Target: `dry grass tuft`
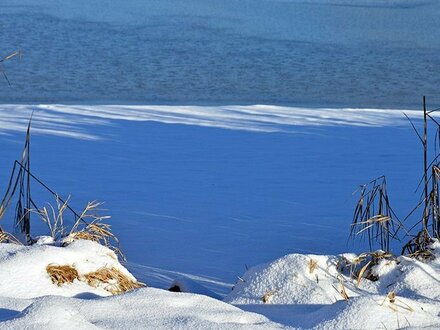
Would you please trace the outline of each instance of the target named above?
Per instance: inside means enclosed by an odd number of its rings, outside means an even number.
[[[392,310],[397,313],[399,310],[404,310],[409,312],[413,312],[414,310],[411,306],[407,304],[403,301],[397,298],[397,295],[395,291],[390,291],[387,295],[384,300],[380,305],[382,306],[387,300],[388,302],[387,306]]]
[[[396,215],[390,205],[385,177],[381,176],[366,184],[361,186],[359,199],[354,212],[350,237],[363,236],[367,237],[371,251],[375,243],[379,244],[381,250],[390,251],[390,242],[393,240],[398,240],[397,233],[403,228],[403,224],[399,221]]]
[[[338,292],[345,301],[348,301],[350,298],[347,293],[345,287],[342,277],[338,275],[338,278],[337,276],[339,283],[339,288],[335,287],[337,286],[332,285],[334,289]]]
[[[114,295],[123,293],[137,288],[144,287],[145,284],[138,282],[133,281],[117,269],[113,268],[102,268],[94,272],[89,273],[84,276],[85,280],[90,286],[95,287],[101,287]]]
[[[317,269],[318,265],[317,261],[311,258],[310,259],[308,263],[309,273],[311,274]]]
[[[374,269],[382,260],[387,260],[387,263],[398,262],[396,257],[390,253],[380,251],[363,253],[358,256],[352,260],[342,257],[338,260],[337,268],[340,273],[353,278],[357,280],[357,286],[358,288],[363,278],[373,281],[377,281],[379,278]]]
[[[73,267],[69,265],[64,265],[60,266],[60,265],[51,264],[46,267],[46,270],[50,277],[52,281],[52,283],[57,284],[55,285],[60,286],[67,283],[72,283],[75,279],[79,280],[79,275],[76,269]]]
[[[3,230],[0,226],[0,243],[12,243],[16,244],[21,245],[23,244],[13,235],[7,232],[3,231]]]
[[[94,213],[102,204],[98,202],[95,201],[89,202],[73,226],[66,240],[67,242],[80,239],[94,241],[109,248],[121,256],[124,261],[126,259],[120,249],[115,246],[119,246],[119,240],[112,232],[111,226],[103,221],[110,219],[110,216],[99,216]]]
[[[65,235],[64,218],[64,212],[67,210],[70,197],[65,201],[63,201],[56,195],[56,208],[52,206],[52,205],[48,203],[48,207],[44,207],[40,209],[36,210],[31,210],[39,215],[41,219],[48,227],[50,234],[54,241],[61,239]]]

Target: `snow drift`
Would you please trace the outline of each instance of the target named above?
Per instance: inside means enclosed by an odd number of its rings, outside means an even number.
[[[238,308],[214,299],[200,295],[180,293],[171,293],[164,290],[148,288],[141,288],[124,294],[112,296],[109,288],[117,284],[113,282],[90,286],[83,278],[92,273],[105,269],[115,269],[136,284],[136,280],[119,261],[113,251],[95,242],[82,240],[77,240],[64,247],[55,246],[42,243],[29,246],[23,246],[10,243],[0,243],[0,329],[39,329],[44,328],[53,329],[61,327],[83,329],[110,328],[130,328],[155,329],[159,328],[188,329],[224,328],[233,329],[251,328],[271,329],[280,327],[276,324],[271,322],[263,316],[242,311]],[[78,272],[78,278],[69,283],[58,285],[52,281],[47,271],[47,265],[67,265]]]
[[[224,301],[264,314],[274,320],[302,328],[330,328],[351,329],[355,328],[440,327],[440,284],[438,280],[440,276],[440,244],[436,240],[431,247],[435,260],[421,261],[403,256],[395,258],[383,258],[368,270],[375,275],[376,281],[366,279],[367,271],[357,272],[358,277],[341,270],[341,260],[356,262],[358,256],[351,254],[335,256],[291,254],[269,263],[257,266],[248,270]]]

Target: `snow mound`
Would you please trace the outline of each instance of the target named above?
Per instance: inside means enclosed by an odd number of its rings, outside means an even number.
[[[9,310],[7,316],[0,311],[0,317],[4,319],[0,323],[0,329],[58,329],[62,327],[66,328],[87,329],[107,328],[116,329],[254,329],[276,329],[281,327],[267,320],[264,316],[242,311],[238,308],[210,298],[199,295],[180,293],[173,293],[162,290],[150,288],[144,288],[121,295],[103,298],[86,299],[55,296],[49,296],[37,298],[32,301],[28,300],[28,305],[23,309],[17,307],[17,299],[11,299],[7,301],[1,301],[2,308]],[[21,304],[24,300],[18,300]]]
[[[183,293],[172,293],[164,290],[145,288],[140,288],[118,295],[111,295],[107,286],[116,285],[110,282],[99,285],[88,285],[87,277],[91,277],[95,280],[103,270],[112,270],[136,283],[135,277],[120,264],[114,252],[95,242],[83,240],[77,240],[65,247],[55,246],[51,240],[40,238],[37,244],[30,246],[22,246],[9,243],[0,244],[0,329],[58,329],[62,328],[89,329],[105,328],[120,329],[156,329],[160,328],[173,329],[275,329],[281,326],[272,322],[262,315],[243,311],[238,308],[207,296]],[[47,265],[52,265],[56,270],[63,271],[72,279],[71,283],[64,282],[60,284],[53,280],[48,272]],[[185,288],[194,290],[194,283],[183,282]]]
[[[247,271],[224,301],[237,305],[246,310],[261,313],[275,321],[301,328],[345,329],[362,328],[440,327],[440,252],[440,243],[436,240],[431,246],[434,259],[422,261],[402,256],[398,257],[380,257],[373,264],[365,255],[361,258],[353,254],[347,254],[336,256],[294,254],[285,256],[272,262],[254,267]],[[359,262],[358,267],[354,274],[341,266],[341,260],[346,260],[347,264]]]
[[[236,304],[261,304],[265,302],[275,304],[330,304],[336,301],[338,293],[333,286],[338,284],[338,273],[336,267],[338,259],[334,256],[305,255],[299,254],[291,254],[274,261],[270,263],[257,266],[250,269],[237,284],[232,291],[225,299],[225,301]],[[315,268],[312,272],[309,266],[310,262],[317,264]]]
[[[83,240],[77,240],[64,247],[41,244],[30,246],[23,246],[4,243],[0,244],[0,296],[4,297],[27,298],[32,298],[47,295],[74,296],[79,294],[90,293],[100,296],[107,296],[111,295],[104,283],[94,288],[83,281],[75,279],[72,283],[63,284],[59,286],[53,283],[47,271],[47,266],[63,266],[67,265],[75,269],[80,278],[103,269],[114,269],[135,283],[136,279],[121,265],[113,251],[95,242]],[[116,283],[109,283],[110,286]]]
[[[170,286],[169,291],[176,292],[180,292],[193,293],[208,296],[215,299],[221,300],[220,296],[199,283],[195,281],[188,278],[183,277],[179,277],[172,282]]]
[[[254,267],[247,271],[224,301],[236,304],[261,304],[265,303],[280,304],[330,304],[344,299],[339,292],[343,288],[350,297],[358,296],[366,293],[385,295],[392,291],[399,295],[414,299],[423,298],[435,300],[440,300],[440,283],[438,279],[440,275],[440,243],[436,241],[431,247],[435,259],[425,262],[403,256],[393,259],[382,259],[370,269],[379,280],[373,281],[365,279],[367,272],[365,272],[359,282],[356,276],[350,276],[350,272],[342,272],[338,270],[340,260],[354,260],[358,257],[353,254],[346,254],[338,256],[312,255],[293,254],[285,256],[272,262]]]
[[[306,328],[329,329],[388,329],[413,328],[419,328],[423,327],[436,328],[440,325],[440,318],[438,314],[440,310],[440,305],[438,302],[434,304],[400,297],[398,297],[394,303],[390,303],[387,297],[382,295],[367,295],[353,298],[347,302],[343,301],[339,301],[331,305],[324,306],[319,310],[304,317],[301,326]]]

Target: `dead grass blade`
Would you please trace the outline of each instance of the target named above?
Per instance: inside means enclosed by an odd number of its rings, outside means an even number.
[[[339,289],[332,285],[334,289],[338,292],[345,301],[348,301],[350,299],[346,291],[345,286],[341,277],[342,276],[338,276],[337,278],[339,282]]]
[[[23,245],[15,236],[7,232],[3,231],[3,230],[0,226],[0,243],[12,243],[20,245]]]
[[[357,286],[358,288],[360,284],[362,279],[365,272],[368,268],[372,261],[371,260],[365,264],[360,271],[357,278]]]
[[[399,308],[413,313],[414,309],[403,301],[397,298],[397,295],[395,291],[390,291],[386,296],[380,305],[381,307],[388,299],[389,304],[388,307],[397,313]]]
[[[310,259],[308,263],[309,273],[311,274],[316,270],[318,265],[317,261],[311,258]]]

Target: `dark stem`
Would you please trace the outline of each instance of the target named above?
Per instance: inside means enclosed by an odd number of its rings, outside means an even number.
[[[428,223],[428,216],[427,214],[429,201],[428,200],[428,178],[427,173],[428,169],[427,154],[427,119],[426,102],[426,98],[427,97],[423,96],[423,100],[424,122],[424,133],[423,137],[424,159],[424,186],[425,206],[423,222],[423,229],[427,231]]]

